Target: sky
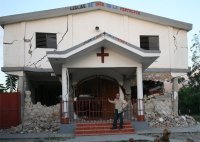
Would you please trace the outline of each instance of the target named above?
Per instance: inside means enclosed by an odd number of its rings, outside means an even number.
[[[102,0],[100,1],[104,2],[122,7],[125,7],[131,9],[138,10],[144,12],[177,20],[187,22],[193,24],[193,30],[191,30],[188,34],[188,47],[191,47],[192,43],[192,36],[200,30],[200,17],[199,19],[200,10],[199,5],[200,7],[200,1],[198,0]],[[38,11],[70,6],[93,2],[93,0],[33,0],[29,1],[25,0],[0,0],[0,17],[3,16],[11,15],[30,12]],[[3,65],[3,30],[0,26],[0,67],[4,66]],[[0,84],[4,84],[5,82],[5,75],[4,73],[0,71]],[[191,55],[189,53],[189,59]],[[191,62],[188,63],[191,64]]]

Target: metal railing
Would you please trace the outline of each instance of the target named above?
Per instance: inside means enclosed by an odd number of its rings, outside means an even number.
[[[60,118],[66,117],[69,118],[69,123],[84,122],[84,123],[91,122],[110,122],[113,120],[114,116],[114,104],[109,103],[107,99],[80,99],[75,101],[73,100],[65,101],[61,101],[60,110]],[[133,100],[126,101],[128,102],[128,104],[123,114],[124,118],[124,120],[137,120],[137,116],[142,112],[144,112],[144,103],[143,99],[133,99]],[[138,105],[139,101],[142,104],[142,108],[139,108],[141,105]]]

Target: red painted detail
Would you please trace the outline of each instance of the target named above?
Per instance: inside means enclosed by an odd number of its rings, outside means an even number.
[[[69,124],[69,118],[61,117],[61,123],[64,124]]]
[[[145,121],[145,119],[144,115],[138,115],[137,120],[140,121]]]
[[[104,3],[100,2],[96,2],[96,6],[104,6]]]

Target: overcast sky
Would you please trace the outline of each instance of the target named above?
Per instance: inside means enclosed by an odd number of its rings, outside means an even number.
[[[194,24],[193,25],[193,30],[188,33],[188,46],[189,48],[192,44],[191,39],[192,41],[192,36],[200,30],[200,17],[199,19],[200,10],[199,5],[200,7],[200,1],[198,0],[101,0],[101,1],[119,6],[137,10],[157,15],[169,18],[186,22]],[[3,16],[16,14],[36,11],[64,7],[81,4],[92,2],[94,1],[90,0],[33,0],[29,1],[25,0],[0,0],[0,16]],[[3,65],[3,30],[4,29],[0,28],[0,67],[4,66]],[[0,84],[4,84],[5,80],[5,74],[0,71]]]

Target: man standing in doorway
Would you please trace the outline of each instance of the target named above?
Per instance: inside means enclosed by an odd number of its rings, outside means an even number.
[[[120,119],[120,122],[119,129],[123,129],[123,112],[126,106],[127,106],[127,102],[124,100],[120,99],[120,94],[118,93],[117,92],[116,97],[114,100],[110,100],[108,97],[108,100],[109,102],[115,104],[114,118],[113,125],[111,129],[117,129],[117,120]]]

